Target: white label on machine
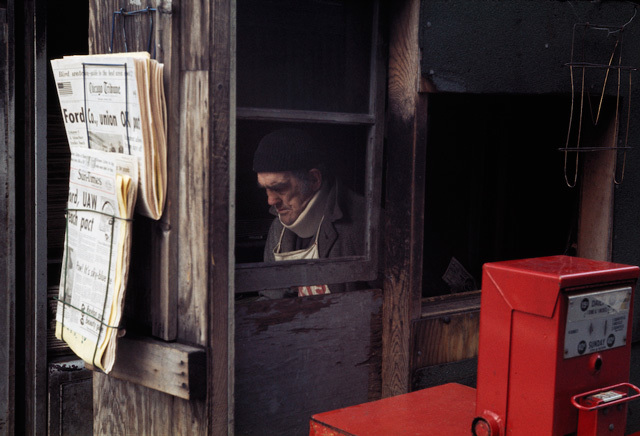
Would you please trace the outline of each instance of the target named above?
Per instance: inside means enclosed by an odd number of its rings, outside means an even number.
[[[608,391],[593,395],[592,395],[588,398],[590,398],[596,401],[599,401],[603,403],[607,403],[621,398],[624,396],[621,392],[615,391],[611,390],[613,391]]]
[[[567,322],[565,331],[564,352],[564,359],[588,354],[625,345],[627,340],[627,330],[632,287],[626,287],[568,296]]]

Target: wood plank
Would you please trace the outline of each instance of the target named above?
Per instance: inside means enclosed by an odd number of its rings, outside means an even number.
[[[177,398],[153,389],[147,388],[111,377],[99,372],[94,372],[93,377],[94,417],[93,429],[94,435],[155,435],[162,435],[179,434],[173,432],[173,423],[172,404]]]
[[[150,292],[152,332],[154,336],[167,341],[176,340],[178,336],[178,284],[180,280],[178,272],[178,251],[179,189],[180,109],[180,78],[179,57],[176,53],[181,46],[175,44],[174,40],[180,33],[179,20],[174,18],[173,10],[176,4],[170,0],[157,1],[155,33],[156,41],[155,52],[157,60],[164,64],[164,81],[167,110],[167,183],[166,202],[162,218],[152,224],[151,242],[152,254],[150,269],[151,279],[151,288]]]
[[[209,46],[210,42],[207,36],[209,30],[212,2],[206,1],[194,1],[182,6],[179,16],[181,28],[188,30],[181,33],[180,44],[179,59],[182,71],[207,71],[209,67],[209,59],[210,51]]]
[[[208,218],[209,204],[209,179],[210,175],[208,126],[209,122],[209,90],[208,85],[209,75],[207,71],[184,71],[181,80],[181,91],[179,167],[179,184],[180,188],[179,203],[180,218],[178,223],[180,238],[178,270],[179,278],[179,336],[184,340],[202,345],[206,344],[206,292],[208,280],[207,241],[203,236],[203,230],[209,228]]]
[[[173,343],[155,340],[150,338],[135,338],[123,337],[118,340],[118,348],[117,357],[113,368],[109,376],[141,385],[171,395],[188,400],[203,398],[206,390],[201,380],[206,380],[205,348],[173,342]],[[90,369],[95,369],[90,365],[86,365]]]
[[[419,73],[418,20],[420,4],[419,0],[406,0],[391,4],[391,29],[389,53],[388,103],[387,146],[387,177],[385,213],[386,218],[384,252],[385,261],[384,302],[384,326],[383,383],[383,396],[397,395],[408,392],[410,381],[410,320],[418,318],[420,311],[422,264],[422,243],[424,204],[424,167],[426,136],[426,96],[418,95]]]
[[[125,435],[201,435],[206,434],[206,402],[202,400],[187,400],[136,384],[114,378],[99,372],[94,372],[93,379],[94,415],[93,434],[106,436],[118,434]]]
[[[209,103],[210,107],[209,140],[209,167],[204,170],[210,174],[209,194],[211,198],[208,211],[209,225],[207,236],[208,281],[207,292],[207,349],[210,357],[207,361],[207,430],[210,435],[227,435],[233,433],[234,406],[233,394],[234,388],[234,273],[235,264],[233,256],[234,251],[235,155],[235,22],[236,7],[235,0],[215,0],[210,3],[212,9],[208,26],[209,62]]]
[[[131,0],[124,2],[90,0],[89,33],[89,53],[109,53],[111,49],[116,53],[143,51],[149,50],[152,56],[157,56],[157,48],[160,44],[158,38],[158,25],[162,20],[159,15],[170,13],[171,9],[171,1],[159,0],[152,0],[142,5],[138,2]],[[133,14],[128,15],[125,13],[146,9],[147,7],[158,9],[147,13]],[[124,12],[119,13],[114,16],[114,12]],[[148,44],[151,35],[151,45]]]
[[[577,256],[598,260],[611,261],[612,257],[613,222],[614,190],[614,180],[616,169],[616,151],[595,151],[580,154],[579,158],[583,160],[580,196],[580,206],[578,230]],[[617,144],[618,124],[612,115],[607,121],[605,130],[601,136],[596,138],[597,144],[585,143],[584,146],[592,146],[607,147]]]
[[[420,319],[412,322],[411,335],[411,390],[422,389],[439,384],[454,382],[475,387],[479,333],[480,291],[426,298],[422,302],[422,313]]]
[[[236,434],[245,435],[306,434],[311,414],[379,399],[381,390],[381,321],[382,301],[381,290],[351,292],[312,297],[261,301],[239,304],[236,308]]]
[[[457,361],[476,357],[478,352],[479,324],[479,310],[472,310],[454,314],[434,316],[417,320],[412,323],[412,360],[411,364],[412,372],[423,367]]]
[[[0,281],[0,297],[4,303],[0,307],[0,343],[4,344],[0,348],[0,433],[15,434],[15,344],[16,271],[15,266],[16,261],[15,182],[14,162],[15,158],[15,131],[13,126],[15,122],[14,79],[14,63],[9,61],[12,57],[15,40],[13,35],[12,14],[7,21],[7,8],[0,10]]]
[[[207,434],[207,412],[206,401],[188,401],[176,397],[172,397],[172,431],[167,434],[176,435],[203,435]],[[203,380],[199,381],[204,385],[207,382]]]
[[[88,44],[88,50],[90,54],[107,53],[109,49],[110,27],[108,31],[109,14],[113,12],[117,6],[116,1],[109,1],[89,0]]]

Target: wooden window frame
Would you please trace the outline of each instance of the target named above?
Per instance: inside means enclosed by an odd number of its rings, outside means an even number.
[[[381,187],[384,99],[384,67],[380,29],[380,2],[376,1],[373,7],[371,52],[369,70],[369,104],[367,113],[351,113],[296,110],[269,109],[246,107],[237,107],[236,112],[236,120],[306,123],[317,123],[339,125],[364,126],[368,128],[366,151],[365,190],[364,194],[367,211],[365,229],[365,255],[335,259],[323,259],[307,261],[244,263],[235,265],[235,290],[239,293],[325,282],[328,277],[332,277],[332,283],[375,280],[378,275],[379,244],[377,235],[381,226],[379,209]]]

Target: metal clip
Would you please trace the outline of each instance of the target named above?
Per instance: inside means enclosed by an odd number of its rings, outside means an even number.
[[[123,8],[113,13],[111,32],[110,53],[113,53],[113,47],[116,16],[120,15],[123,17],[122,22],[122,30],[124,46],[124,51],[128,53],[128,48],[127,37],[124,18],[141,14],[148,13],[150,25],[147,47],[146,51],[150,53],[155,60],[155,48],[153,53],[151,53],[151,46],[154,26],[153,15],[151,12],[157,12],[156,8],[148,7],[144,9],[128,12]]]

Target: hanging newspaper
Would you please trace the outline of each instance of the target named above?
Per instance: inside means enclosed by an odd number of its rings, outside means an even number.
[[[111,370],[115,357],[118,327],[122,313],[128,271],[131,236],[131,220],[136,200],[138,174],[136,157],[85,149],[74,149],[71,158],[66,236],[56,316],[56,337],[67,342],[73,351],[85,361],[107,372]]]
[[[69,56],[51,61],[65,127],[71,149],[87,148],[132,155],[138,158],[140,176],[139,185],[140,191],[138,209],[140,213],[156,220],[161,217],[166,197],[166,107],[163,83],[163,65],[150,58],[147,52],[103,55]]]

